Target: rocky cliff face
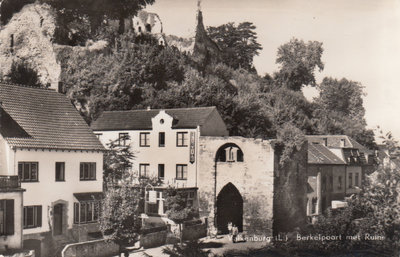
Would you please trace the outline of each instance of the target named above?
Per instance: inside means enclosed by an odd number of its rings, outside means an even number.
[[[13,61],[23,61],[27,63],[37,71],[40,78],[41,83],[45,85],[49,83],[54,87],[57,85],[58,79],[61,72],[61,67],[56,58],[56,54],[54,50],[53,38],[55,29],[55,17],[53,12],[49,6],[37,4],[28,4],[18,13],[14,14],[9,23],[0,30],[0,74],[5,75],[9,72]]]

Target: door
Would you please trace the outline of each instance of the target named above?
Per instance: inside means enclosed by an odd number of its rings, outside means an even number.
[[[58,204],[54,206],[54,222],[53,226],[54,230],[54,235],[61,235],[63,231],[62,232],[63,216],[63,206],[62,204]]]

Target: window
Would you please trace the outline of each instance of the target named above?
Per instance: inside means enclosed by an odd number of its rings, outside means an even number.
[[[329,181],[330,191],[333,191],[333,177],[331,174],[329,177]]]
[[[177,164],[176,167],[176,179],[181,180],[186,180],[187,178],[187,165],[181,164]]]
[[[24,206],[24,214],[23,225],[24,229],[29,228],[41,227],[42,225],[42,206]]]
[[[126,146],[127,142],[129,139],[129,134],[127,133],[119,133],[118,141],[118,145],[121,146]]]
[[[96,163],[94,162],[81,162],[80,165],[80,180],[96,180]]]
[[[348,177],[349,183],[348,184],[348,188],[351,188],[353,185],[353,179],[352,181],[353,178],[352,173],[349,173]]]
[[[165,132],[159,132],[159,147],[164,147],[165,145]]]
[[[165,171],[165,165],[163,164],[158,164],[158,177],[161,181],[162,180],[164,179]]]
[[[328,138],[323,138],[323,144],[324,146],[328,146]]]
[[[140,133],[140,146],[143,147],[149,147],[150,145],[150,133],[148,132],[144,132]]]
[[[77,224],[81,224],[97,222],[99,220],[100,212],[100,202],[98,201],[86,201],[88,202],[84,202],[74,203],[74,223]]]
[[[357,186],[358,188],[359,184],[359,173],[355,173],[355,186]]]
[[[340,189],[342,189],[342,176],[338,176],[338,184],[337,188]]]
[[[188,146],[188,132],[177,132],[177,146],[180,147],[184,147]]]
[[[345,147],[346,146],[345,141],[346,143],[345,139],[340,139],[340,147]]]
[[[14,233],[14,200],[10,199],[6,199],[4,200],[0,200],[0,235],[13,235]]]
[[[18,162],[18,171],[19,177],[22,182],[38,182],[38,162]]]
[[[65,181],[65,162],[56,162],[55,167],[55,180],[58,181]]]
[[[139,167],[139,177],[142,178],[149,178],[149,170],[150,164],[140,164]]]

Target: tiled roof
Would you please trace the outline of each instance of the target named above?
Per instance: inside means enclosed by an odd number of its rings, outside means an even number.
[[[311,143],[315,142],[316,143],[324,144],[324,139],[327,139],[328,143],[327,147],[341,148],[355,148],[363,151],[367,149],[352,138],[346,135],[307,135],[306,137],[309,142]],[[345,146],[341,147],[341,139],[345,139]]]
[[[343,152],[344,158],[347,164],[351,165],[353,164],[366,165],[367,163],[364,153],[359,151],[358,149],[343,149]]]
[[[7,134],[3,135],[9,144],[14,147],[27,148],[78,150],[104,150],[104,148],[75,108],[67,98],[63,95],[51,90],[41,89],[0,83],[0,101],[5,112],[18,124],[21,129],[29,135],[13,135]]]
[[[308,146],[308,163],[311,164],[323,164],[344,165],[345,163],[337,156],[326,147],[320,144],[309,143]]]
[[[101,114],[100,117],[91,124],[91,128],[95,131],[108,130],[135,130],[152,129],[152,123],[151,119],[157,115],[162,110],[158,109],[152,109],[150,110],[139,110],[117,111],[106,111]],[[174,118],[174,122],[172,128],[195,128],[204,124],[213,111],[217,111],[216,107],[198,107],[196,108],[165,109],[165,112]]]

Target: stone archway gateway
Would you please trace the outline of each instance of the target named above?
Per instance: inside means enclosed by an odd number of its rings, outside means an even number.
[[[240,193],[236,187],[232,183],[228,183],[228,184],[224,186],[218,195],[217,200],[217,208],[216,219],[218,231],[223,234],[228,234],[228,223],[231,222],[237,226],[240,232],[244,231],[243,230],[243,199]]]

